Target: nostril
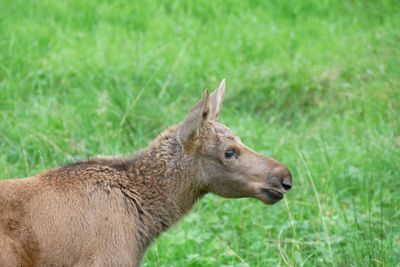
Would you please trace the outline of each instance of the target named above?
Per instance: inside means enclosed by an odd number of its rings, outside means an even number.
[[[277,186],[281,185],[282,188],[286,191],[287,191],[291,190],[292,186],[292,178],[291,174],[289,170],[286,166],[282,165],[281,165],[278,167],[274,168],[273,173],[273,178],[275,178],[275,183]]]
[[[292,187],[292,178],[289,172],[289,175],[285,176],[282,180],[281,183],[283,188],[287,191],[289,191]]]
[[[286,191],[289,191],[291,188],[292,187],[291,182],[286,182],[288,181],[283,180],[281,183],[283,187]]]
[[[272,177],[270,178],[270,182],[279,188],[285,190],[285,192],[289,191],[292,187],[292,175],[289,170],[285,165],[278,165],[280,166],[274,168],[272,171]]]

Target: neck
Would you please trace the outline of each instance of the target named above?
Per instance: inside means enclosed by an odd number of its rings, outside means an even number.
[[[138,155],[133,166],[130,170],[131,188],[141,198],[140,205],[142,216],[139,220],[142,220],[143,234],[145,234],[145,246],[149,245],[152,240],[175,223],[187,213],[199,198],[203,197],[204,192],[200,183],[200,173],[198,163],[192,160],[187,156],[182,153],[182,149],[176,137],[176,131],[177,127],[174,126],[168,129],[155,140],[143,151]]]

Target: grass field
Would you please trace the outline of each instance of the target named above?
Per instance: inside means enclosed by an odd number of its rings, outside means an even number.
[[[227,78],[227,91],[221,118],[247,145],[288,165],[294,177],[293,191],[279,204],[268,206],[251,199],[229,200],[210,195],[206,196],[182,222],[165,234],[148,250],[143,266],[399,266],[400,254],[400,3],[396,1],[173,1],[44,1],[0,0],[0,179],[33,175],[44,169],[99,154],[130,154],[143,147],[164,128],[180,121],[206,88],[214,89],[222,78]]]

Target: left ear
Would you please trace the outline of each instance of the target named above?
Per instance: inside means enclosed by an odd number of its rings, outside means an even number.
[[[211,114],[210,119],[213,120],[217,120],[219,115],[220,110],[222,103],[225,90],[225,79],[223,79],[220,84],[218,88],[210,95],[211,107]]]
[[[210,96],[208,90],[206,90],[203,97],[201,101],[196,104],[187,115],[184,120],[180,125],[177,132],[177,136],[179,141],[185,150],[189,152],[198,147],[199,143],[199,137],[210,117],[211,112],[210,100]]]

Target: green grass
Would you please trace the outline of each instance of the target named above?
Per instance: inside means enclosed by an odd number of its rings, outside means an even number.
[[[129,154],[144,146],[164,128],[180,121],[206,88],[214,89],[222,78],[227,78],[227,91],[221,118],[246,144],[287,164],[294,176],[294,187],[285,200],[274,206],[265,206],[259,201],[247,199],[229,200],[210,195],[204,198],[183,221],[156,241],[148,251],[143,266],[400,266],[400,5],[398,1],[166,1],[15,1],[0,0],[0,178],[29,176],[53,166],[99,154]]]

